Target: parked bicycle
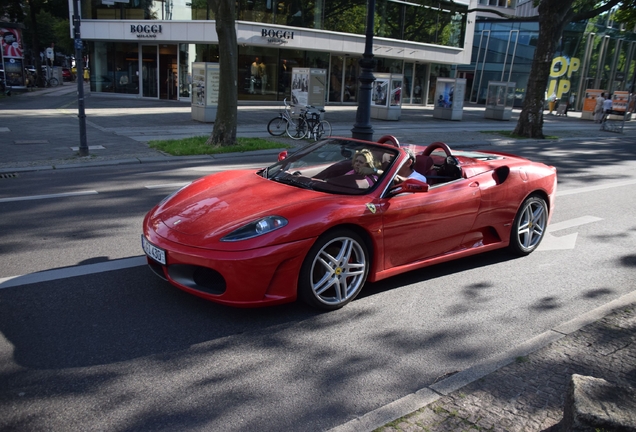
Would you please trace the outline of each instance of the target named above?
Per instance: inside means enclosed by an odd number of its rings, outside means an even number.
[[[54,87],[58,86],[59,82],[57,78],[53,77],[47,78],[45,75],[43,78],[45,86],[46,87]]]
[[[288,104],[285,98],[283,102],[286,109],[269,122],[267,128],[269,133],[273,136],[280,136],[286,133],[291,138],[297,140],[305,138],[311,138],[317,140],[331,136],[332,128],[329,122],[322,118],[324,114],[325,110],[311,106],[307,106],[296,113],[298,107],[293,105]]]
[[[310,106],[308,106],[302,111],[301,116],[307,123],[307,131],[305,137],[312,139],[317,140],[331,136],[332,130],[331,124],[323,118],[325,110]]]
[[[295,107],[287,103],[287,99],[284,99],[284,110],[276,117],[269,121],[267,128],[268,132],[273,136],[280,136],[287,133],[290,138],[295,139],[302,139],[306,133],[306,128],[303,132],[303,124],[300,117],[293,118],[297,114],[294,112]]]

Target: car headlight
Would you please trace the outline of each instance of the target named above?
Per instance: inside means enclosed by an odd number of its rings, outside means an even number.
[[[223,237],[221,240],[227,242],[238,241],[253,238],[273,231],[286,226],[288,222],[285,218],[278,216],[268,216],[250,223],[238,229]]]

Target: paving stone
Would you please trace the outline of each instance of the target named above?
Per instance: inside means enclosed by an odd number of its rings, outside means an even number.
[[[442,398],[414,415],[404,419],[397,431],[420,431],[441,432],[469,430],[512,432],[552,432],[563,418],[563,407],[568,383],[572,374],[595,376],[617,385],[636,387],[636,304],[614,312],[606,317],[579,330],[527,356],[528,361],[512,363]],[[395,432],[392,428],[379,428],[377,432]]]

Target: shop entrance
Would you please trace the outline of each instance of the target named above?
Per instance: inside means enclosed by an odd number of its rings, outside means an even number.
[[[141,58],[142,68],[142,96],[170,100],[178,100],[178,59],[177,57],[178,45],[143,45]]]
[[[357,96],[359,69],[358,62],[360,58],[347,56],[331,56],[331,71],[329,81],[329,102],[357,102]]]

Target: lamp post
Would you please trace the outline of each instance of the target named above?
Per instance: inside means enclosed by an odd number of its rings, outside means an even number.
[[[89,150],[86,137],[86,128],[84,90],[82,46],[83,46],[81,38],[80,27],[79,0],[73,0],[73,15],[74,35],[75,57],[78,103],[78,112],[80,135],[79,156],[89,156]]]
[[[375,80],[373,73],[375,63],[372,52],[373,46],[374,17],[375,11],[375,0],[368,0],[367,7],[366,37],[363,57],[359,62],[361,72],[359,77],[360,87],[358,93],[358,105],[356,115],[356,121],[352,130],[352,138],[372,141],[374,132],[370,122],[372,89],[372,85]]]

